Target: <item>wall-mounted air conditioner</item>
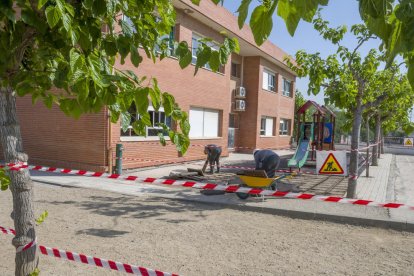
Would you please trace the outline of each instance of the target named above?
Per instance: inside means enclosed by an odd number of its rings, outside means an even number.
[[[237,87],[235,90],[235,98],[245,98],[246,96],[246,89],[243,87]]]
[[[234,110],[237,111],[245,111],[246,107],[246,102],[243,100],[236,100],[235,102],[235,106]]]

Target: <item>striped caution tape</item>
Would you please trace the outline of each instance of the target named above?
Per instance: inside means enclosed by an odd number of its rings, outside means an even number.
[[[161,184],[162,185],[187,187],[208,190],[214,190],[223,191],[229,193],[244,193],[254,195],[258,195],[276,197],[293,198],[307,200],[313,200],[331,202],[352,204],[355,205],[372,206],[386,208],[397,208],[414,210],[414,206],[410,206],[402,203],[380,203],[368,200],[354,199],[330,196],[322,196],[313,194],[303,193],[283,192],[257,188],[241,187],[238,185],[221,185],[213,183],[205,183],[190,181],[183,181],[179,180],[144,177],[132,176],[123,176],[116,174],[110,174],[106,173],[77,170],[56,168],[52,167],[34,166],[23,165],[18,167],[11,167],[10,170],[16,170],[27,169],[46,172],[51,172],[83,176],[94,177],[101,177],[109,179],[116,179],[141,183]],[[357,180],[358,176],[349,176]]]
[[[145,276],[151,275],[162,276],[179,276],[176,274],[168,273],[157,270],[150,269],[142,267],[104,259],[85,255],[74,252],[61,250],[54,248],[47,247],[42,245],[39,245],[40,252],[44,255],[51,256],[65,260],[73,261],[113,270],[126,273]],[[7,228],[0,226],[0,231],[5,234],[15,235],[15,230]],[[36,246],[36,240],[28,247],[29,244],[22,247],[26,247],[17,252],[20,252],[26,250],[31,247]]]

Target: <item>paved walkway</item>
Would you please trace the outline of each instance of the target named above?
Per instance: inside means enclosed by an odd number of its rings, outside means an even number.
[[[372,200],[378,202],[383,202],[387,201],[387,190],[393,154],[383,154],[379,160],[379,166],[370,166],[369,171],[370,176],[368,177],[364,176],[366,175],[365,169],[361,174],[358,180],[357,188],[356,190],[357,198],[361,199]]]

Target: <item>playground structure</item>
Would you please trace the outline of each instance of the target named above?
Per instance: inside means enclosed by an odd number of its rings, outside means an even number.
[[[296,138],[297,144],[297,148],[293,158],[289,160],[288,165],[290,168],[294,167],[299,169],[305,164],[310,150],[311,154],[311,161],[315,160],[315,150],[334,150],[335,114],[325,106],[322,106],[313,101],[309,100],[301,107],[296,112],[298,118]],[[312,122],[306,122],[306,111],[314,106],[315,111],[312,115]]]

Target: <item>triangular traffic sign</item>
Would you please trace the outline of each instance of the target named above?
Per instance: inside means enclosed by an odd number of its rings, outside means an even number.
[[[321,167],[319,171],[320,174],[344,174],[344,171],[340,165],[340,163],[338,162],[332,152],[327,157],[324,163]]]
[[[405,145],[412,146],[413,144],[411,140],[412,139],[406,139]]]

